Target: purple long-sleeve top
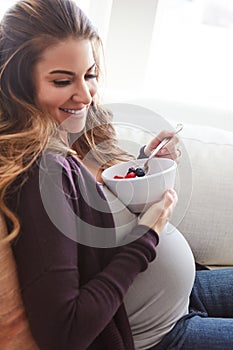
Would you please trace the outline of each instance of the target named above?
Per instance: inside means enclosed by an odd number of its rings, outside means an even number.
[[[121,247],[105,248],[95,247],[96,240],[91,233],[90,238],[91,246],[82,243],[95,226],[98,234],[100,227],[104,234],[111,233],[114,228],[113,219],[103,194],[91,174],[75,157],[49,153],[43,158],[43,164],[38,161],[20,178],[25,180],[22,186],[18,188],[18,180],[14,185],[9,194],[8,202],[10,206],[18,215],[21,225],[20,233],[12,245],[16,261],[24,305],[33,336],[41,350],[130,350],[134,349],[131,331],[123,302],[124,296],[138,273],[145,270],[150,262],[156,257],[155,248],[158,243],[158,236],[154,231],[147,229],[145,234],[131,243]]]

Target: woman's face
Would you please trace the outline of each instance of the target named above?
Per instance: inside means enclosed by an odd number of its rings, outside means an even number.
[[[96,67],[91,44],[89,40],[79,40],[71,38],[63,42],[49,48],[44,51],[40,60],[35,67],[35,103],[41,110],[47,112],[68,132],[80,132],[85,126],[87,111],[97,90]]]

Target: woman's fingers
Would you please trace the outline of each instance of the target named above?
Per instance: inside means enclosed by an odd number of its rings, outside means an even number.
[[[154,204],[144,213],[139,222],[139,224],[142,224],[152,228],[158,233],[160,233],[169,219],[172,214],[177,202],[177,196],[176,192],[172,189],[168,189],[164,194],[162,200]]]
[[[160,133],[147,144],[144,150],[145,153],[148,157],[152,151],[157,147],[162,140],[168,137],[171,137],[170,141],[157,153],[156,157],[160,157],[169,158],[174,160],[178,158],[181,154],[181,153],[178,147],[179,145],[179,139],[177,135],[173,132],[169,131],[161,131]]]
[[[148,156],[149,156],[151,152],[155,149],[164,138],[168,137],[172,137],[174,136],[174,132],[164,131],[166,130],[162,131],[147,144],[144,150],[145,154]]]
[[[178,198],[176,193],[174,190],[170,189],[171,190],[167,190],[164,195],[164,206],[162,211],[161,214],[158,219],[155,223],[153,228],[157,233],[161,233],[163,230],[165,225],[166,225],[170,218],[172,214],[177,203]]]
[[[179,139],[175,134],[168,143],[158,152],[156,156],[159,157],[169,158],[175,160],[180,156],[179,143]]]
[[[164,198],[163,196],[164,202],[164,206],[162,211],[160,217],[165,217],[169,219],[172,214],[174,209],[176,205],[178,200],[177,193],[172,189],[168,189],[164,194]]]

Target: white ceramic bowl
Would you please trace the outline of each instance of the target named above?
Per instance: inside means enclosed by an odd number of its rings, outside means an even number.
[[[104,182],[111,191],[133,212],[140,213],[146,210],[152,204],[160,200],[162,197],[166,189],[174,188],[177,164],[173,160],[165,158],[152,158],[149,162],[149,171],[147,176],[123,179],[114,179],[114,175],[125,176],[130,167],[142,167],[146,159],[140,159],[132,160],[115,165],[103,171],[102,176]]]

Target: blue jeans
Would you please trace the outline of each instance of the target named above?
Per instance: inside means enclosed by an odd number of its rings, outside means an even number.
[[[228,269],[213,270],[209,271],[205,270],[196,272],[196,276],[190,300],[190,312],[179,320],[171,331],[163,338],[161,342],[149,350],[233,350],[233,269]]]

